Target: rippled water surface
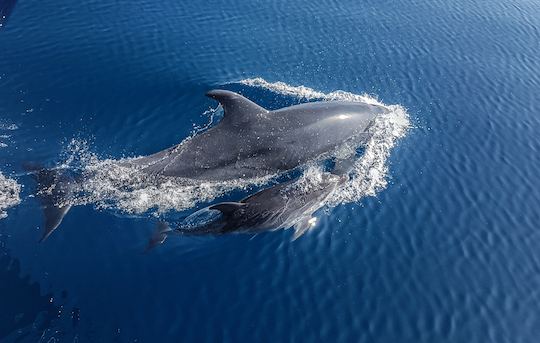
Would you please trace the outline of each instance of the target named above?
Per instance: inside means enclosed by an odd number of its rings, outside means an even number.
[[[540,3],[533,1],[249,1],[68,1],[0,0],[0,342],[537,342],[540,335],[540,127]],[[156,187],[114,167],[111,161],[153,153],[182,141],[220,114],[214,101],[203,96],[213,87],[237,91],[269,109],[318,100],[368,101],[386,105],[391,111],[371,128],[373,135],[354,166],[356,177],[333,194],[318,215],[317,226],[293,242],[291,230],[213,237],[173,237],[149,253],[143,253],[158,219],[198,208],[213,199],[238,200],[251,191],[241,180],[228,185],[193,187],[171,183]],[[33,181],[23,166],[29,162],[93,172],[59,230],[39,244],[43,220]],[[308,170],[306,176],[316,181],[318,171]]]

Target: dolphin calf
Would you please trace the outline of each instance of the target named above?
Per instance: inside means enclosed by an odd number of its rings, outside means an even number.
[[[306,103],[271,111],[265,109],[239,94],[225,90],[212,90],[205,95],[218,101],[224,110],[223,119],[215,126],[183,141],[177,145],[148,156],[118,161],[118,165],[134,167],[149,175],[184,178],[196,181],[207,181],[220,182],[242,178],[248,179],[279,174],[296,168],[309,162],[328,157],[346,142],[351,141],[358,145],[369,138],[368,130],[377,116],[389,112],[385,107],[362,102],[330,101]],[[38,196],[44,210],[45,217],[44,240],[58,227],[70,208],[69,201],[81,180],[63,176],[59,170],[37,171]],[[271,193],[284,190],[280,185],[247,199],[237,206],[230,204],[221,206],[222,213],[228,218],[248,209],[257,208],[254,202],[257,198],[260,206],[270,206],[270,211],[279,212],[272,208],[271,201],[277,201],[280,207],[283,203]],[[282,213],[278,222],[268,219],[265,224],[249,225],[250,215],[243,215],[246,227],[270,227],[282,226],[289,223]],[[230,227],[238,227],[237,222],[221,228],[226,231]],[[317,199],[316,192],[306,196],[310,199]],[[264,205],[262,200],[271,202]]]
[[[156,231],[150,240],[147,249],[150,249],[164,242],[169,235],[218,235],[232,233],[256,233],[294,227],[295,232],[292,239],[295,240],[316,224],[316,218],[312,215],[324,205],[325,201],[336,188],[348,180],[348,174],[337,175],[333,173],[324,173],[321,180],[313,184],[290,181],[268,188],[264,189],[237,202],[223,202],[204,208],[187,217],[178,228],[172,229],[166,224],[160,221]]]
[[[359,102],[333,101],[306,103],[271,111],[267,110],[239,94],[225,90],[213,90],[205,94],[221,103],[224,111],[224,118],[215,127],[186,140],[175,146],[151,155],[133,160],[129,163],[140,167],[146,173],[211,181],[219,181],[266,176],[293,169],[307,162],[334,151],[345,142],[353,139],[361,142],[367,138],[367,130],[377,116],[388,111],[382,106]]]

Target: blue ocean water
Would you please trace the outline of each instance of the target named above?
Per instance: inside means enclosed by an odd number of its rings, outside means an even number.
[[[533,1],[304,1],[98,1],[76,2],[64,0],[47,1],[0,0],[0,185],[0,276],[0,342],[9,342],[451,342],[536,342],[540,336],[540,161],[536,158],[540,150],[540,3]],[[102,160],[149,154],[177,143],[208,121],[205,111],[217,105],[203,94],[213,88],[237,89],[268,108],[277,108],[343,89],[349,97],[365,93],[385,104],[395,104],[406,110],[412,127],[383,152],[382,178],[388,182],[372,194],[364,189],[354,201],[346,201],[321,213],[317,227],[294,242],[289,230],[247,235],[171,239],[150,253],[142,254],[156,223],[154,209],[114,193],[112,205],[99,199],[73,209],[49,239],[38,245],[43,221],[32,178],[26,174],[22,164],[31,160],[51,167],[74,157],[88,165],[89,156]],[[160,207],[172,205],[155,193]],[[108,183],[94,185],[107,193]]]

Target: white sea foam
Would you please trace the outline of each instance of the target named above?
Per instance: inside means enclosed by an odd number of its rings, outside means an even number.
[[[150,176],[136,168],[130,167],[111,159],[101,159],[90,151],[86,142],[75,139],[69,144],[63,168],[77,168],[83,175],[79,190],[71,201],[75,204],[93,203],[100,208],[110,208],[129,213],[140,213],[149,212],[158,215],[171,210],[178,211],[189,209],[200,203],[211,201],[235,189],[243,189],[255,185],[261,185],[269,181],[271,177],[255,179],[239,179],[226,182],[203,182],[185,179]],[[389,113],[378,118],[371,128],[372,137],[367,143],[364,154],[355,162],[352,179],[328,197],[328,206],[334,206],[341,203],[357,201],[363,197],[374,195],[386,186],[388,169],[387,160],[391,150],[397,140],[405,134],[409,126],[409,120],[405,109],[398,105],[386,106],[373,97],[341,91],[323,93],[304,86],[292,86],[282,82],[271,83],[259,78],[238,81],[238,83],[250,87],[259,87],[271,92],[306,100],[341,100],[365,102],[384,106],[390,109]],[[322,170],[311,166],[298,181],[308,184],[315,184],[321,180]],[[215,109],[205,112],[211,120],[217,112]],[[194,132],[200,132],[204,128],[195,128]],[[343,147],[349,150],[358,147]]]
[[[0,174],[0,219],[7,218],[7,209],[14,206],[18,205],[20,202],[20,195],[21,187],[15,180],[8,178],[1,173]]]

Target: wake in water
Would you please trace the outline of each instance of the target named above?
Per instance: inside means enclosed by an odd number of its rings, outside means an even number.
[[[193,208],[202,203],[208,203],[234,190],[240,190],[263,185],[275,179],[279,175],[273,175],[256,178],[239,178],[229,181],[203,181],[184,178],[149,174],[129,163],[136,158],[127,158],[119,160],[103,159],[92,153],[84,141],[72,141],[67,148],[65,161],[59,168],[73,172],[78,175],[77,189],[59,205],[66,207],[84,204],[93,204],[99,208],[113,209],[124,213],[137,214],[145,213],[160,216],[170,211],[179,212]],[[319,208],[325,206],[332,207],[344,203],[357,201],[366,196],[372,196],[385,187],[388,170],[387,159],[397,140],[405,135],[410,124],[405,109],[397,105],[386,106],[370,96],[338,91],[326,94],[303,86],[295,87],[281,82],[271,83],[259,78],[239,81],[239,85],[258,88],[281,95],[307,101],[333,101],[337,100],[368,103],[385,107],[388,112],[377,117],[369,129],[369,139],[365,144],[364,154],[356,160],[349,171],[350,177],[324,198]],[[304,168],[303,175],[294,182],[293,186],[297,189],[316,189],[325,178],[324,168],[314,163],[309,163]],[[343,143],[337,153],[347,157],[359,147],[351,143]],[[209,125],[196,131],[206,130],[214,120],[214,116],[219,114],[219,109],[208,112],[210,119]]]

